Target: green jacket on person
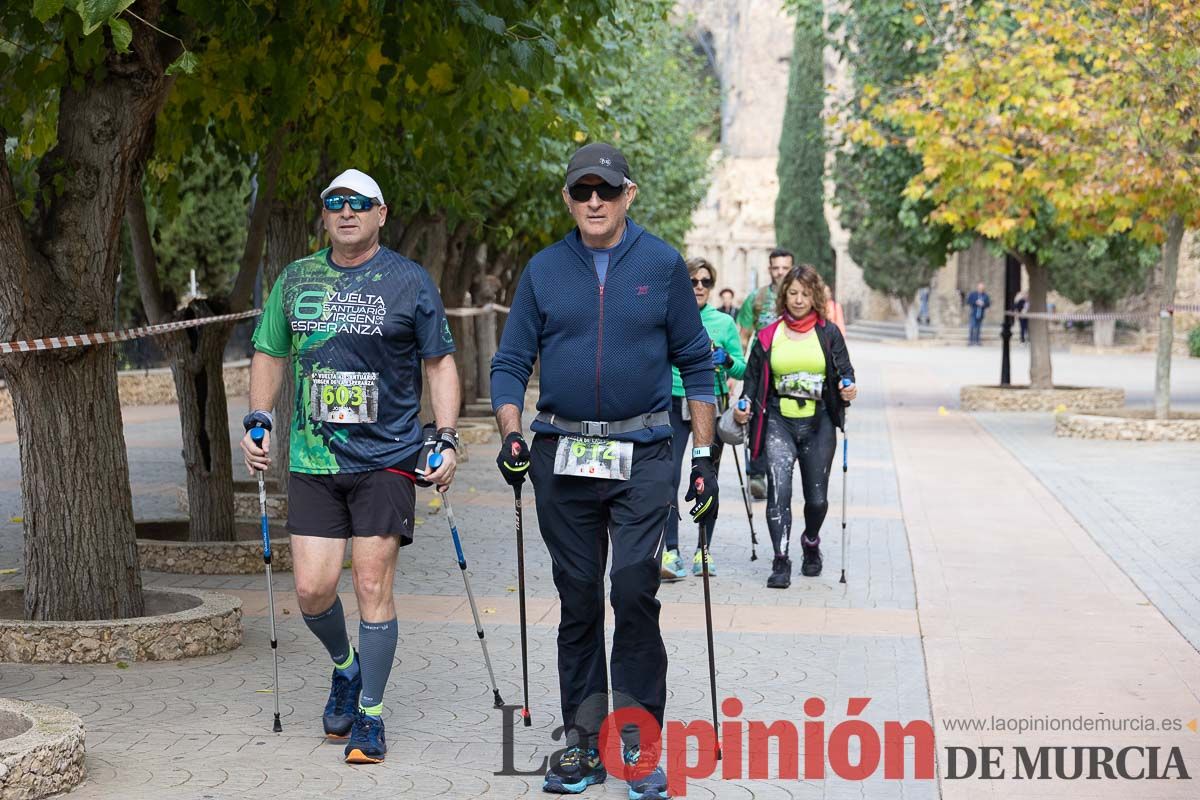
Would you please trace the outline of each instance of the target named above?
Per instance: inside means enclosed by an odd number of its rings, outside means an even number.
[[[730,316],[711,304],[707,304],[700,309],[701,321],[711,340],[716,347],[725,349],[734,362],[726,369],[716,370],[715,393],[718,398],[729,393],[725,381],[728,376],[741,380],[746,368],[746,364],[739,335],[736,324]],[[685,393],[679,370],[672,366],[672,396],[683,397]]]

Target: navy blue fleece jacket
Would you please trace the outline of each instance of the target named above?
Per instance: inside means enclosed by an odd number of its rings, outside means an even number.
[[[541,357],[539,410],[574,420],[613,421],[670,409],[673,364],[679,369],[688,398],[713,400],[714,377],[709,336],[702,324],[684,261],[675,249],[627,219],[628,230],[623,243],[612,252],[605,282],[601,286],[591,256],[582,243],[577,229],[533,257],[522,274],[491,370],[491,396],[494,410],[509,403],[523,409],[524,395],[535,359]],[[672,435],[668,424],[610,438],[649,443]],[[554,434],[564,432],[535,421],[532,430]]]

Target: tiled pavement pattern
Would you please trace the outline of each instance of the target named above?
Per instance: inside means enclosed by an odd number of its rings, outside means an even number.
[[[504,719],[491,705],[491,693],[442,513],[428,505],[433,493],[421,492],[416,544],[403,550],[396,585],[402,627],[397,661],[385,700],[390,758],[380,767],[350,767],[340,762],[340,747],[323,743],[318,733],[330,665],[295,612],[291,574],[276,574],[284,734],[270,734],[270,660],[263,577],[145,574],[146,585],[203,587],[236,592],[245,599],[246,642],[234,653],[180,663],[98,667],[0,665],[0,695],[65,706],[83,715],[88,735],[88,780],[73,798],[393,797],[500,798],[541,795],[539,777],[500,776]],[[845,717],[846,698],[865,695],[874,699],[861,717],[870,721],[928,719],[929,707],[921,650],[913,617],[914,591],[881,402],[868,396],[853,411],[849,493],[850,558],[849,587],[837,583],[840,566],[840,446],[831,487],[831,513],[825,529],[826,576],[813,581],[796,576],[789,592],[766,590],[771,553],[761,502],[755,503],[759,561],[749,562],[749,531],[730,458],[722,474],[723,510],[713,550],[720,576],[713,580],[719,697],[735,695],[745,703],[742,720],[803,722],[803,700],[815,696],[826,700],[828,728]],[[494,475],[493,446],[474,446],[451,495],[502,696],[511,704],[521,703],[512,494]],[[531,492],[525,491],[526,557],[531,616],[530,645],[532,727],[513,730],[515,767],[530,769],[560,746],[550,736],[559,723],[554,641],[557,609],[547,553],[537,533]],[[670,662],[668,718],[686,721],[711,718],[700,580],[690,578],[661,589]],[[184,481],[172,409],[127,409],[126,436],[138,518],[177,516],[175,490]],[[690,798],[931,798],[937,791],[928,781],[884,781],[881,776],[862,784],[839,781],[706,780],[690,783]],[[21,512],[17,444],[0,443],[0,568],[20,566],[20,526],[8,520]],[[624,782],[612,779],[585,796],[625,797]],[[347,570],[341,584],[354,633],[352,584]],[[682,539],[690,545],[695,526],[684,524]],[[20,575],[0,576],[5,584],[19,581]]]
[[[1054,438],[1054,421],[1050,415],[980,414],[974,417],[1045,485],[1166,617],[1196,647],[1200,649],[1200,487],[1200,443],[1165,443],[1150,447],[1136,443]],[[1021,524],[1019,514],[1012,523]]]

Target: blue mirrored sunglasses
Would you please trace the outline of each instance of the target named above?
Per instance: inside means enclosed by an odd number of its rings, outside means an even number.
[[[372,208],[375,201],[371,198],[357,194],[352,195],[331,195],[324,198],[323,203],[324,207],[330,211],[341,211],[346,203],[349,203],[351,209],[356,212],[366,211]]]

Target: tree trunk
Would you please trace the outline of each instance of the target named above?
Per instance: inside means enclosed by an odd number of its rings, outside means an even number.
[[[917,302],[912,298],[905,299],[901,297],[900,301],[905,317],[905,337],[907,341],[915,341],[919,339],[919,324],[917,316],[918,308]]]
[[[264,264],[264,298],[288,264],[309,254],[309,217],[302,203],[277,200],[273,205],[268,224],[266,256]],[[290,365],[285,371],[279,394],[275,401],[274,422],[271,439],[271,465],[266,476],[282,491],[286,489],[290,466],[290,431],[294,413],[305,413],[295,408],[295,387],[294,372]]]
[[[1173,326],[1174,318],[1172,313],[1162,313],[1159,319],[1159,333],[1157,349],[1155,391],[1155,417],[1163,421],[1169,418],[1170,406],[1170,371],[1174,332]],[[1167,224],[1167,238],[1163,248],[1163,275],[1162,306],[1173,306],[1175,301],[1179,260],[1184,228],[1180,215],[1173,215]]]
[[[69,360],[50,354],[30,356],[7,373],[20,442],[24,526],[25,618],[32,620],[92,620],[140,616],[144,610],[133,525],[133,515],[122,419],[115,378],[115,354],[111,347],[96,347],[74,352]]]
[[[223,353],[234,326],[230,324],[211,324],[167,335],[165,348],[171,357],[182,431],[183,455],[189,504],[189,540],[195,542],[230,542],[235,540],[231,450],[228,429],[228,410],[223,374]],[[191,304],[182,318],[209,316],[223,311],[211,307],[203,301]]]
[[[170,88],[164,68],[179,50],[177,39],[160,38],[150,26],[138,24],[128,53],[104,52],[102,65],[74,74],[75,54],[67,53],[57,121],[57,143],[39,163],[34,220],[24,219],[2,146],[0,150],[0,340],[111,330],[115,321],[112,301],[119,267],[120,230],[126,199],[136,190],[153,141],[153,122]],[[24,614],[31,619],[75,620],[138,616],[144,609],[137,559],[128,469],[116,381],[114,352],[106,346],[92,346],[62,354],[40,353],[5,360],[4,368],[14,404],[21,455],[26,577]],[[152,24],[159,20],[159,3],[146,0],[138,5],[140,17]],[[0,128],[0,142],[9,134]]]
[[[1093,322],[1093,345],[1098,348],[1111,348],[1115,341],[1115,319],[1098,319]],[[1102,301],[1093,301],[1092,305],[1094,313],[1107,313],[1114,311],[1114,303]]]
[[[1050,342],[1049,321],[1042,318],[1031,318],[1029,322],[1030,354],[1030,384],[1032,389],[1049,389],[1053,388]],[[1028,308],[1029,312],[1045,312],[1047,308],[1047,301],[1049,278],[1047,269],[1038,262],[1036,255],[1024,254],[1018,256],[1025,266],[1029,277]]]

